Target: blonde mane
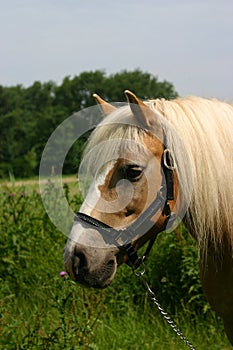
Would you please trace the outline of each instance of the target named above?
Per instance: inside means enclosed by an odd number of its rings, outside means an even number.
[[[165,99],[149,101],[148,105],[152,110],[159,111],[175,128],[184,145],[189,157],[193,179],[193,185],[191,201],[187,217],[188,221],[188,226],[192,227],[201,248],[205,250],[207,243],[211,240],[218,249],[223,239],[227,238],[233,248],[233,136],[233,106],[217,100],[210,100],[193,97],[188,98],[169,101],[163,100]],[[176,139],[170,137],[169,146],[176,155],[179,150],[176,146]],[[187,172],[187,166],[184,164],[178,164],[178,173],[183,174]],[[188,192],[187,183],[180,181],[179,186],[183,187],[184,192]]]
[[[167,142],[175,157],[177,168],[177,173],[180,189],[184,198],[188,198],[192,190],[191,199],[186,217],[189,228],[192,227],[200,247],[205,249],[210,239],[217,248],[226,237],[233,248],[233,122],[233,106],[216,100],[210,100],[199,98],[189,97],[183,99],[179,98],[171,101],[162,99],[152,100],[145,102],[148,107],[162,116],[161,122],[167,132]],[[121,139],[136,140],[132,147],[136,147],[131,152],[141,152],[145,150],[134,144],[139,144],[146,132],[135,125],[129,106],[118,109],[110,115],[92,135],[87,146],[84,157],[89,157],[88,165],[95,172],[101,160],[111,159],[111,152],[121,148]],[[97,152],[92,152],[93,147],[111,139],[115,139],[111,147],[98,147]],[[169,127],[170,123],[173,128]],[[172,129],[176,130],[175,134]]]

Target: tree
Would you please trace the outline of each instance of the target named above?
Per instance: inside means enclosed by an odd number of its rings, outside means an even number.
[[[116,102],[120,101],[124,101],[125,98],[123,93],[125,89],[131,90],[133,92],[139,97],[144,100],[149,99],[161,98],[172,99],[177,97],[178,95],[174,88],[172,84],[166,81],[162,82],[158,82],[158,78],[148,73],[143,72],[138,69],[133,71],[123,71],[119,73],[114,74],[107,78],[107,89],[106,93],[110,101],[114,101]]]
[[[58,86],[53,82],[42,83],[37,81],[27,88],[20,85],[9,87],[0,86],[0,177],[8,176],[9,171],[13,172],[15,176],[20,177],[37,175],[42,153],[48,138],[59,124],[73,113],[85,108],[95,105],[93,93],[97,93],[108,101],[113,102],[125,101],[124,90],[127,89],[131,90],[142,99],[157,98],[161,98],[172,99],[178,96],[172,84],[167,81],[160,82],[157,77],[137,69],[132,71],[124,71],[107,76],[105,72],[100,70],[84,72],[72,78],[68,76],[64,78],[62,83]],[[70,151],[65,162],[65,173],[74,172],[80,159],[83,145],[83,141],[79,140]]]

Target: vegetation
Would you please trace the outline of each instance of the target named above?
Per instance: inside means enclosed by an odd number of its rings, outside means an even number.
[[[0,86],[0,178],[8,177],[9,172],[13,173],[16,178],[28,177],[38,174],[39,165],[43,149],[49,137],[58,125],[64,120],[75,112],[96,104],[91,94],[97,93],[107,100],[114,102],[124,101],[125,99],[123,92],[126,88],[130,89],[136,93],[142,98],[151,98],[164,97],[168,99],[175,98],[177,94],[172,84],[166,81],[159,82],[157,78],[147,73],[136,70],[130,72],[126,71],[108,76],[102,71],[84,72],[77,76],[73,77],[65,77],[60,86],[52,82],[43,83],[35,82],[32,86],[25,88],[20,85],[9,87]],[[80,154],[80,143],[77,143],[69,154],[63,171],[67,174],[73,173],[74,169],[77,165]]]
[[[50,350],[73,350],[84,349],[88,350],[155,349],[187,349],[164,321],[150,300],[140,280],[135,277],[127,266],[120,267],[111,286],[105,290],[84,289],[70,280],[67,274],[63,273],[63,249],[67,238],[54,227],[44,209],[37,185],[30,181],[30,185],[16,186],[13,176],[10,183],[0,182],[0,348],[4,350]],[[9,173],[21,178],[37,175],[42,152],[49,136],[60,123],[74,112],[94,104],[92,95],[95,91],[108,101],[124,101],[123,90],[130,89],[142,98],[163,97],[170,99],[178,96],[173,86],[166,81],[162,82],[150,74],[136,70],[131,72],[126,71],[108,76],[102,71],[86,72],[72,78],[66,77],[60,86],[50,82],[44,83],[36,82],[27,89],[21,86],[7,87],[0,86],[0,178],[7,178]],[[221,321],[210,309],[201,290],[198,269],[198,256],[195,243],[182,226],[173,233],[160,234],[146,265],[146,275],[157,295],[160,302],[197,349],[229,349],[229,344],[224,333]],[[53,192],[54,208],[59,203],[61,191],[65,192],[68,201],[75,211],[79,208],[81,201],[76,183],[69,183]],[[64,173],[72,173],[82,149],[82,142],[78,142],[66,161]],[[45,193],[49,194],[54,185],[50,181],[45,188]]]
[[[68,276],[60,273],[63,269],[63,249],[66,239],[51,223],[43,208],[37,187],[27,186],[21,187],[11,184],[0,186],[0,261],[0,274],[1,278],[0,289],[0,348],[5,350],[20,349],[56,349],[88,349],[92,350],[125,349],[187,349],[164,321],[150,300],[140,280],[135,277],[126,265],[119,268],[114,282],[108,289],[101,291],[82,288],[70,280]],[[230,349],[229,344],[224,334],[221,322],[210,309],[201,291],[198,273],[198,258],[195,244],[184,228],[180,227],[175,233],[160,234],[147,263],[146,275],[162,304],[197,349]],[[80,202],[78,191],[74,186],[65,184],[66,196],[74,210],[78,209]],[[54,200],[59,200],[59,192],[63,189],[57,189],[57,196]],[[47,190],[52,187],[49,183]]]

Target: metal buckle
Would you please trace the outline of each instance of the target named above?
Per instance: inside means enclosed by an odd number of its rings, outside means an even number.
[[[167,148],[167,149],[164,150],[163,158],[164,166],[168,169],[174,171],[176,166],[175,165],[174,157],[173,156],[171,150]]]

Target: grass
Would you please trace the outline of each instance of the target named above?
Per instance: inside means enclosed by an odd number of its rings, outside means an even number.
[[[81,349],[97,350],[150,349],[187,349],[163,319],[149,299],[140,281],[133,275],[127,266],[122,266],[118,271],[114,282],[108,289],[101,291],[83,288],[77,285],[66,276],[61,277],[59,273],[63,270],[63,248],[67,238],[53,226],[43,208],[37,185],[31,182],[21,187],[16,182],[11,184],[1,183],[0,188],[0,202],[1,206],[0,225],[0,334],[0,348],[4,350],[22,349],[52,349],[76,350]],[[197,349],[218,349],[225,350],[231,348],[223,330],[222,322],[210,309],[201,291],[198,273],[197,255],[195,244],[182,227],[180,231],[167,235],[160,235],[147,264],[147,275],[161,303],[168,311],[184,334]],[[76,210],[80,204],[80,198],[75,193],[75,185],[67,182],[65,190],[68,200]],[[59,200],[59,190],[56,198]]]
[[[176,335],[154,310],[148,310],[148,312],[142,314],[137,311],[131,310],[130,312],[122,314],[117,317],[110,317],[108,322],[100,322],[96,335],[97,345],[99,349],[108,349],[108,345],[112,344],[110,348],[116,350],[125,349],[139,350],[144,349],[158,349],[162,350],[187,349],[186,345],[182,343],[180,339]],[[219,349],[229,349],[231,348],[227,342],[224,334],[222,328],[219,327],[219,322],[215,319],[203,320],[197,317],[191,320],[184,315],[175,316],[175,320],[185,335],[192,343],[196,349]]]

